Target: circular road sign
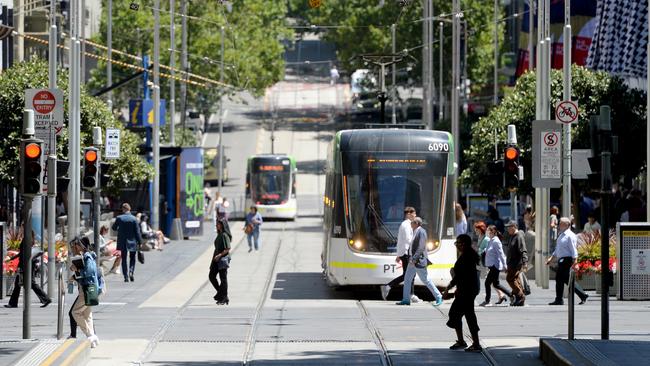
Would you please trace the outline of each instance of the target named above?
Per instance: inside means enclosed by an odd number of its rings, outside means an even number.
[[[558,134],[554,132],[549,132],[544,135],[544,136],[543,140],[545,145],[549,147],[555,147],[560,139],[559,138]]]
[[[563,101],[558,104],[555,111],[556,119],[562,123],[569,124],[577,120],[578,116],[578,108],[577,104],[571,101]]]
[[[35,94],[32,100],[33,109],[37,112],[41,114],[48,114],[52,112],[55,108],[56,104],[55,96],[50,92],[46,90],[42,90]]]

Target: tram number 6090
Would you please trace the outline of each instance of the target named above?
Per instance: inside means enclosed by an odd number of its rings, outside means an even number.
[[[428,146],[428,150],[431,151],[449,151],[449,144],[440,142],[441,143],[430,143]]]

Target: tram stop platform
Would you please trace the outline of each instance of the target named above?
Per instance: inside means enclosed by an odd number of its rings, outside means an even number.
[[[86,365],[90,359],[90,347],[89,342],[85,339],[77,339],[55,340],[31,340],[9,341],[0,341],[0,365],[31,366],[77,366]]]
[[[640,365],[647,364],[650,357],[650,342],[644,341],[608,340],[579,339],[571,340],[556,338],[540,338],[540,356],[545,365],[562,366],[568,365],[581,366],[604,365],[602,366],[625,365]]]

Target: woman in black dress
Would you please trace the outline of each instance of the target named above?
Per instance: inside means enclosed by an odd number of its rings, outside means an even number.
[[[209,276],[209,280],[217,292],[214,298],[217,302],[218,305],[226,305],[229,303],[228,294],[227,272],[229,267],[230,259],[229,253],[230,249],[230,244],[232,237],[227,222],[222,220],[217,220],[217,232],[218,234],[214,242],[214,250],[210,267]],[[217,275],[219,276],[219,280],[217,279]]]
[[[472,247],[472,240],[468,235],[463,234],[458,236],[455,243],[461,254],[457,260],[453,268],[453,278],[444,294],[447,295],[447,291],[455,286],[457,287],[454,300],[449,311],[449,319],[447,323],[448,327],[455,329],[457,336],[457,341],[449,348],[453,350],[458,349],[464,349],[469,352],[481,352],[482,348],[480,344],[478,335],[479,329],[476,316],[474,309],[474,301],[480,290],[480,281],[477,266],[479,263],[479,257],[476,251]],[[464,315],[471,334],[473,343],[469,348],[464,340],[462,329],[462,318]]]

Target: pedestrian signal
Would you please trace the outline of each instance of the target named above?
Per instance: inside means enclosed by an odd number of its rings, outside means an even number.
[[[42,195],[43,167],[43,156],[42,141],[35,139],[25,139],[21,141],[20,152],[20,172],[19,189],[21,194],[26,195]]]

